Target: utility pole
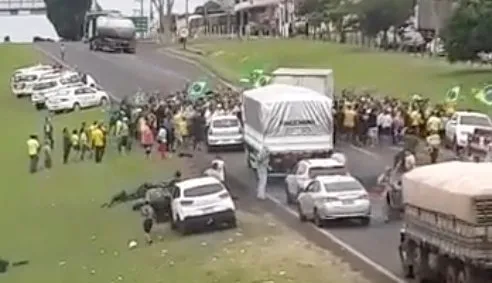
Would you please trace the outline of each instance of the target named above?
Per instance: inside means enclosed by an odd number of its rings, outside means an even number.
[[[185,0],[185,15],[186,23],[186,27],[189,31],[189,0]]]

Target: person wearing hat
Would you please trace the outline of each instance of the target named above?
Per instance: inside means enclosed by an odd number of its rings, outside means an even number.
[[[30,135],[28,140],[27,141],[28,154],[30,161],[29,169],[30,173],[36,173],[38,168],[39,156],[40,146],[37,135],[32,134],[34,135]]]

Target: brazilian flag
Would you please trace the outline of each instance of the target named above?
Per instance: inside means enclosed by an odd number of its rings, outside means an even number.
[[[478,100],[484,104],[488,106],[492,106],[492,85],[488,85],[476,92],[475,97]]]
[[[454,102],[458,100],[460,95],[461,89],[461,87],[459,86],[454,86],[447,91],[446,96],[445,98],[446,102]]]
[[[194,100],[201,98],[206,96],[206,95],[210,90],[209,85],[208,87],[208,82],[204,80],[199,80],[201,81],[196,81],[191,84],[188,89],[188,97]]]
[[[254,88],[261,87],[266,85],[271,82],[271,77],[265,74],[265,71],[262,69],[253,69],[253,70],[249,72],[246,76],[240,79],[241,83],[249,88]]]
[[[265,86],[270,83],[271,79],[271,77],[266,75],[261,75],[263,76],[258,77],[256,81],[255,81],[253,86],[256,88],[259,87]]]

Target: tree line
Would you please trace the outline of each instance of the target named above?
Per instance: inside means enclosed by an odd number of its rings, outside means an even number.
[[[412,16],[415,0],[363,0],[359,1],[341,0],[305,0],[300,2],[298,9],[298,14],[307,18],[311,24],[317,25],[323,22],[332,23],[342,43],[346,41],[346,32],[355,29],[361,32],[365,37],[374,38],[380,31],[384,31],[391,27],[400,25]],[[492,52],[492,36],[489,36],[492,29],[492,0],[458,0],[458,7],[453,13],[448,22],[439,33],[443,38],[448,60],[452,62],[459,61],[478,61],[481,54]],[[91,6],[92,0],[44,0],[47,8],[47,16],[54,26],[60,37],[70,40],[79,40],[83,34],[83,26],[85,15]],[[152,0],[161,20],[161,31],[164,31],[164,24],[166,16],[163,12],[165,7],[169,14],[172,9],[175,0]],[[356,15],[356,17],[346,17],[349,15]]]

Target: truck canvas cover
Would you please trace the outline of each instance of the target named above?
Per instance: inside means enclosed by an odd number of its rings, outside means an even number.
[[[323,94],[333,99],[334,87],[334,83],[333,70],[329,69],[321,69],[299,68],[279,68],[272,72],[272,82],[276,84],[282,84],[300,86],[308,88],[312,90]]]
[[[403,197],[404,203],[431,211],[454,216],[456,218],[468,223],[479,225],[492,225],[492,179],[490,175],[492,171],[492,163],[478,163],[453,161],[433,165],[423,166],[412,170],[404,175],[402,180],[403,184]]]
[[[298,150],[328,150],[333,148],[333,131],[332,100],[324,95],[309,89],[302,87],[278,84],[272,84],[267,86],[245,91],[243,95],[243,115],[245,127],[245,141],[258,148],[263,144],[267,144],[271,151]]]

